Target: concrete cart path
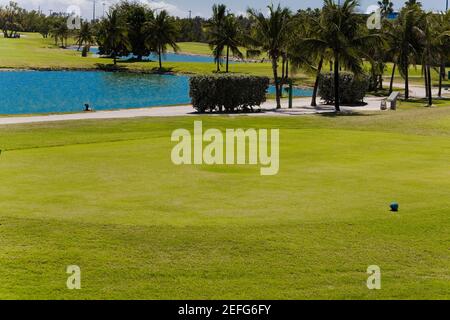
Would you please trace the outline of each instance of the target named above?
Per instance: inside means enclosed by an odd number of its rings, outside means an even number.
[[[186,105],[182,106],[156,107],[133,109],[124,109],[109,111],[88,112],[67,114],[59,114],[36,116],[22,116],[0,117],[0,125],[15,124],[21,124],[43,122],[98,119],[117,119],[143,117],[163,117],[186,116],[192,116],[199,115],[193,109],[191,105]],[[320,105],[316,108],[310,106],[310,98],[301,98],[293,100],[294,109],[287,109],[287,102],[283,100],[283,109],[279,110],[275,109],[276,105],[275,101],[269,101],[263,104],[261,108],[263,112],[257,113],[233,114],[227,116],[290,116],[334,112],[333,106],[325,105]],[[365,98],[367,105],[359,107],[342,107],[342,110],[346,112],[371,111],[379,111],[382,98],[376,97]]]

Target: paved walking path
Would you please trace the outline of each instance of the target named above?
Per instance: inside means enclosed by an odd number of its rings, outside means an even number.
[[[114,119],[144,117],[163,117],[186,116],[193,116],[197,115],[190,104],[183,106],[159,107],[154,107],[135,109],[125,109],[110,111],[89,112],[68,114],[60,114],[37,116],[26,116],[0,117],[0,125],[33,123],[42,122],[49,122],[75,120],[104,119]],[[300,98],[294,100],[293,109],[287,109],[287,101],[283,101],[283,109],[279,110],[274,109],[276,106],[275,101],[268,101],[262,105],[263,112],[259,113],[234,114],[228,116],[290,116],[334,112],[333,106],[325,105],[319,105],[316,109],[310,106],[310,98]],[[366,98],[367,105],[360,107],[342,107],[342,111],[347,112],[370,111],[380,110],[380,102],[382,98],[376,97]]]
[[[416,98],[424,98],[426,95],[424,86],[412,85],[410,84],[409,88],[410,96]],[[405,83],[395,82],[394,81],[393,86],[397,88],[405,88]],[[448,90],[444,87],[442,91],[443,96],[446,97],[450,96],[450,91]],[[433,96],[437,97],[439,89],[436,87],[432,87],[432,92]]]

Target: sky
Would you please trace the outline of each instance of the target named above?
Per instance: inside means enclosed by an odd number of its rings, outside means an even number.
[[[231,11],[237,14],[241,14],[245,13],[248,7],[264,10],[267,5],[270,4],[271,0],[172,0],[137,0],[148,5],[153,8],[163,8],[169,11],[173,15],[181,17],[189,17],[189,10],[193,16],[210,17],[211,8],[214,3],[223,3],[227,5]],[[40,9],[44,12],[48,14],[50,10],[60,12],[65,12],[74,5],[80,8],[82,16],[92,18],[93,14],[93,0],[14,0],[24,7],[30,10],[34,9],[36,10]],[[301,8],[316,7],[322,6],[322,0],[274,0],[273,3],[278,5],[279,1],[283,6],[287,6],[294,10]],[[422,3],[426,10],[441,11],[445,10],[446,0],[423,0]],[[120,0],[96,0],[96,17],[102,17],[104,7],[106,11],[110,5],[118,2]],[[377,4],[377,0],[360,0],[361,10],[365,12],[368,7]],[[395,8],[399,8],[404,4],[405,0],[394,0]],[[4,6],[10,0],[0,0],[0,5]]]

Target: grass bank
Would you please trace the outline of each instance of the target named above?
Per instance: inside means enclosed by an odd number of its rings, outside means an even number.
[[[81,53],[77,51],[62,49],[54,45],[53,38],[43,39],[42,36],[36,33],[24,33],[20,39],[10,39],[0,38],[0,68],[5,69],[35,69],[50,70],[73,69],[98,69],[113,63],[112,59],[106,58],[96,58],[91,56],[86,58],[81,57]],[[198,74],[211,73],[215,71],[215,65],[211,63],[166,62],[164,62],[164,67],[166,71],[191,74]],[[268,63],[240,63],[230,65],[230,71],[236,73],[240,73],[271,76],[271,65]],[[117,65],[125,71],[150,72],[157,72],[159,67],[157,62],[119,62]],[[187,53],[196,54],[207,54],[208,45],[202,44],[197,44],[189,43],[187,44],[180,44],[183,51]]]

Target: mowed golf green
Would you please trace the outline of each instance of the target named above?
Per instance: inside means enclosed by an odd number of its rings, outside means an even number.
[[[149,118],[121,120],[87,121],[5,126],[0,126],[0,199],[0,299],[362,299],[427,298],[448,299],[450,295],[450,197],[450,107],[430,109],[411,109],[392,113],[345,116],[312,116],[285,118],[221,117]],[[280,128],[280,171],[277,176],[261,177],[258,166],[174,166],[171,161],[171,132],[179,128],[193,129],[193,120],[203,120],[203,128]],[[382,272],[382,290],[371,291],[366,288],[367,267],[378,264]],[[68,290],[66,268],[69,264],[81,266],[81,290]],[[400,202],[400,213],[388,212],[391,201]]]

